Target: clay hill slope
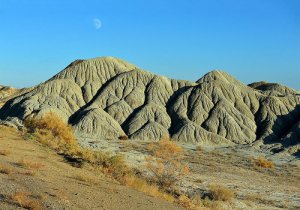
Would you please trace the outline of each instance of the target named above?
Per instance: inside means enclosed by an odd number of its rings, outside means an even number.
[[[22,94],[26,94],[24,93],[28,92],[34,88],[29,88],[17,89],[12,87],[6,86],[4,86],[0,85],[0,108],[9,100]]]
[[[235,79],[225,72],[219,71],[212,71],[195,82],[176,80],[153,74],[119,59],[110,57],[104,57],[88,60],[78,60],[72,63],[62,71],[46,82],[37,86],[31,91],[7,102],[0,112],[1,120],[11,121],[16,118],[22,120],[28,116],[35,115],[41,115],[50,111],[55,112],[74,126],[77,136],[83,139],[91,138],[114,139],[127,136],[131,139],[158,140],[163,136],[170,135],[174,140],[198,144],[219,144],[223,145],[261,143],[261,145],[278,144],[276,151],[284,150],[294,154],[298,154],[300,140],[300,96],[298,91],[277,84],[255,83],[248,86]]]
[[[1,86],[0,84],[0,107],[2,107],[11,97],[12,96],[17,92],[19,91],[17,89],[5,86]]]

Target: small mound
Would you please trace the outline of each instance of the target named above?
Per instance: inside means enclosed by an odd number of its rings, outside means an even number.
[[[260,81],[262,82],[257,82],[249,84],[248,86],[254,89],[256,89],[264,92],[265,93],[276,95],[282,95],[280,96],[291,95],[289,94],[293,95],[300,94],[299,91],[297,91],[291,88],[281,85],[277,83],[269,83],[265,81]]]

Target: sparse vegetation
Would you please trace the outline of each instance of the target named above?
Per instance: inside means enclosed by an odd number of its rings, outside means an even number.
[[[137,190],[145,193],[151,196],[156,197],[162,198],[170,202],[174,202],[175,200],[174,196],[171,195],[160,190],[156,185],[152,184],[152,185],[148,183],[145,179],[140,178],[130,175],[132,176],[126,176],[124,179],[122,183],[127,186],[129,186]]]
[[[39,162],[34,162],[26,159],[22,159],[18,161],[17,165],[22,167],[26,169],[34,170],[38,170],[42,168],[43,167],[45,166],[43,164]]]
[[[119,140],[128,140],[128,136],[121,136],[120,135]]]
[[[85,182],[91,184],[97,184],[99,182],[97,178],[97,177],[91,175],[85,174],[78,174],[74,176],[74,179],[80,181]]]
[[[158,143],[154,143],[149,146],[149,150],[151,153],[152,157],[148,158],[148,165],[147,163],[148,168],[152,173],[154,181],[162,188],[170,188],[179,180],[189,172],[188,166],[182,163],[183,155],[183,149],[175,143],[168,138],[162,138]]]
[[[38,118],[30,118],[26,119],[25,124],[28,129],[30,139],[33,139],[54,149],[58,152],[70,158],[86,162],[98,168],[100,167],[105,174],[108,174],[125,185],[129,186],[135,189],[146,193],[154,197],[160,197],[171,202],[175,202],[174,196],[160,190],[167,186],[170,187],[174,182],[188,171],[188,168],[180,163],[183,152],[181,148],[168,139],[162,139],[162,141],[156,145],[152,145],[151,150],[155,158],[164,159],[161,166],[161,160],[155,163],[154,158],[149,165],[157,179],[156,181],[160,184],[160,188],[155,185],[154,183],[150,184],[142,178],[137,177],[127,165],[123,157],[119,155],[112,156],[106,153],[84,149],[78,144],[71,127],[62,121],[59,117],[52,113],[50,113]],[[96,181],[87,176],[78,175],[74,177],[77,180],[92,183]],[[127,138],[123,137],[119,139],[126,140]],[[176,158],[169,158],[175,155],[176,153]],[[28,165],[22,162],[20,165]],[[160,163],[157,168],[156,163]]]
[[[6,175],[12,174],[14,170],[12,168],[1,164],[0,167],[0,173],[3,174],[8,174]]]
[[[199,145],[194,149],[198,152],[203,152],[204,150],[203,146]]]
[[[28,129],[29,133],[32,133],[31,137],[44,144],[54,149],[58,152],[73,159],[81,160],[91,164],[95,166],[102,167],[104,172],[110,175],[119,180],[123,178],[126,175],[131,173],[129,168],[124,161],[122,156],[119,155],[115,156],[111,156],[105,153],[97,151],[93,151],[86,149],[82,148],[78,143],[74,134],[72,127],[63,122],[58,116],[53,113],[49,113],[39,118],[29,118],[25,120],[25,124]]]
[[[7,156],[11,154],[12,153],[8,150],[0,150],[0,155],[5,156]]]
[[[191,199],[185,195],[180,195],[178,198],[178,203],[182,206],[188,209],[195,210],[207,210],[209,209],[205,207],[202,202],[201,199],[196,199],[198,198]]]
[[[14,129],[13,128],[2,125],[0,125],[0,130],[3,132],[7,132],[14,131]]]
[[[39,142],[52,148],[70,159],[75,160],[81,163],[85,162],[97,168],[99,168],[106,174],[111,176],[123,184],[152,196],[162,198],[171,202],[176,202],[185,207],[191,209],[205,209],[202,204],[200,199],[191,199],[184,195],[177,197],[165,191],[171,192],[173,185],[189,172],[188,166],[182,163],[184,152],[182,148],[168,138],[162,138],[159,142],[151,144],[148,148],[152,156],[147,159],[147,168],[151,171],[152,175],[150,182],[141,177],[136,176],[134,172],[127,165],[123,157],[119,155],[110,155],[106,153],[84,149],[78,144],[73,132],[72,128],[62,121],[59,117],[52,113],[40,118],[28,118],[25,123],[28,129],[30,138],[39,141]],[[228,200],[234,196],[231,193],[223,189],[212,191],[216,200]],[[74,179],[93,184],[97,183],[97,178],[80,174],[73,177]],[[32,168],[32,164],[27,161],[22,160],[19,164],[25,168]]]
[[[218,185],[211,185],[209,188],[211,195],[212,199],[216,201],[230,201],[234,198],[235,194],[232,190],[226,187]]]
[[[56,115],[53,113],[47,113],[42,117],[38,118],[28,117],[25,121],[25,125],[30,133],[35,134],[38,138],[39,136],[39,141],[48,145],[55,149],[68,150],[72,150],[74,145],[77,145],[76,137],[74,136],[73,131],[71,126],[67,124]]]
[[[17,192],[11,196],[10,197],[11,201],[17,205],[23,208],[31,210],[41,210],[42,208],[41,204],[36,200],[31,198],[30,196],[32,196],[31,193],[24,191],[20,191],[18,192]]]
[[[274,163],[266,159],[262,156],[260,156],[256,159],[253,159],[253,161],[254,165],[262,168],[267,168],[271,169],[275,167]]]
[[[28,170],[24,172],[20,172],[18,173],[26,176],[35,176],[36,175],[36,171],[32,170]]]

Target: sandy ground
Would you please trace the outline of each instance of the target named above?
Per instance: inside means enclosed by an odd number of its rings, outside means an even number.
[[[10,174],[0,173],[0,210],[13,209],[23,209],[11,200],[10,196],[18,192],[28,192],[30,198],[41,203],[43,209],[104,209],[160,209],[180,209],[182,208],[160,199],[151,197],[142,193],[121,185],[106,177],[100,173],[86,166],[82,168],[75,168],[70,165],[59,155],[47,148],[35,142],[23,140],[19,135],[14,132],[0,130],[0,152],[4,150],[9,154],[0,155],[0,167],[9,167],[11,170]],[[26,169],[18,163],[26,161],[32,164],[34,169]],[[34,171],[34,174],[25,174],[29,171]],[[83,177],[87,180],[82,181],[79,177]]]

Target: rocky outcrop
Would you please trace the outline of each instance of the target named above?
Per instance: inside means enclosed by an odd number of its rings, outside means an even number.
[[[85,138],[116,139],[122,136],[127,136],[131,139],[149,140],[156,141],[169,134],[174,140],[199,144],[248,144],[260,140],[266,143],[281,142],[283,146],[299,143],[300,96],[298,91],[276,84],[262,82],[245,85],[235,79],[225,72],[219,71],[212,71],[195,82],[175,80],[150,73],[119,59],[107,57],[88,60],[76,60],[65,69],[46,82],[39,85],[29,92],[7,102],[0,112],[1,120],[8,120],[14,118],[23,119],[31,115],[41,115],[50,111],[57,114],[74,126],[77,136]],[[293,149],[294,154],[299,150]]]

